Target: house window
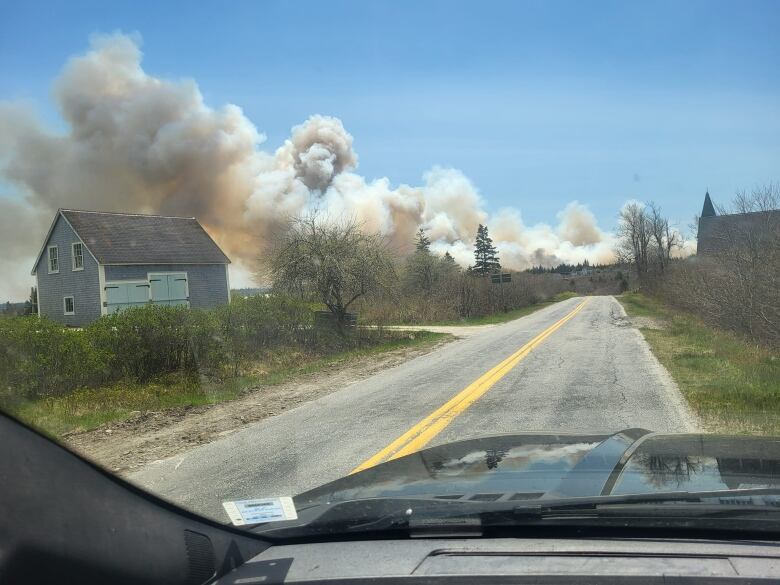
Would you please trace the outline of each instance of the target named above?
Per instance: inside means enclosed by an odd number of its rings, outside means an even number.
[[[54,246],[48,246],[48,263],[49,273],[58,273],[59,271],[58,252],[58,248],[55,244]]]
[[[75,307],[74,296],[66,296],[63,298],[64,308],[64,315],[75,315]]]
[[[83,246],[81,242],[77,242],[72,244],[72,270],[75,271],[79,270],[83,270]]]

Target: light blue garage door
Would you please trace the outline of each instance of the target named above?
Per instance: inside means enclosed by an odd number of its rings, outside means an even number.
[[[142,306],[149,303],[149,283],[145,282],[118,282],[114,283],[107,283],[105,287],[107,306],[107,313],[112,314],[126,308],[136,306]]]
[[[169,274],[149,274],[149,281],[151,288],[151,299],[154,304],[179,305],[189,305],[187,273],[171,273]]]

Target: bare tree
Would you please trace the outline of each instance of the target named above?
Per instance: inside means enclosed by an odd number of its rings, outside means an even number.
[[[270,257],[270,271],[275,289],[302,294],[311,294],[327,306],[340,325],[344,324],[349,307],[362,297],[390,286],[396,278],[392,258],[383,238],[378,234],[365,232],[362,225],[355,220],[331,221],[324,217],[313,214],[291,220],[284,230],[274,237]]]
[[[655,265],[661,273],[666,269],[670,262],[672,257],[672,250],[682,245],[682,239],[679,233],[671,228],[668,219],[662,215],[660,206],[651,201],[647,206],[646,215],[653,248]]]
[[[616,252],[620,261],[634,267],[638,274],[641,282],[648,270],[648,253],[651,235],[645,210],[645,206],[639,203],[633,202],[625,206],[619,214],[617,231],[618,241]]]
[[[642,284],[652,284],[650,280],[657,279],[666,270],[672,259],[672,252],[683,244],[682,235],[670,225],[668,219],[663,216],[660,206],[652,202],[645,205],[636,202],[626,205],[620,212],[617,231],[618,242],[616,251],[620,262],[634,267]]]
[[[731,213],[741,213],[764,212],[774,211],[780,209],[780,184],[774,183],[770,183],[766,185],[756,187],[750,192],[743,190],[737,192],[733,202]]]

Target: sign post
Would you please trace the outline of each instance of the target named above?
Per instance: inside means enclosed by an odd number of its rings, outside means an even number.
[[[511,273],[498,273],[494,274],[491,274],[491,284],[498,284],[500,289],[502,307],[504,312],[508,312],[504,298],[503,287],[503,283],[507,283],[511,282]]]

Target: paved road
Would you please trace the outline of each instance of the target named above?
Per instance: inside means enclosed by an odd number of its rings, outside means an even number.
[[[619,303],[613,297],[591,297],[572,315],[584,299],[575,298],[551,306],[515,321],[489,328],[294,409],[252,425],[232,435],[164,461],[152,463],[132,476],[131,481],[204,514],[223,520],[222,500],[296,494],[344,475],[380,451],[465,389],[476,388],[479,397],[464,411],[446,414],[450,423],[438,432],[429,430],[430,445],[472,437],[517,431],[610,432],[629,427],[642,427],[659,431],[691,431],[697,425],[667,374],[651,354],[640,333],[629,324]],[[505,366],[499,379],[484,374],[508,359],[517,359],[519,349],[522,357],[511,369]],[[528,344],[536,338],[538,344],[528,353]],[[539,343],[540,332],[547,336]]]

